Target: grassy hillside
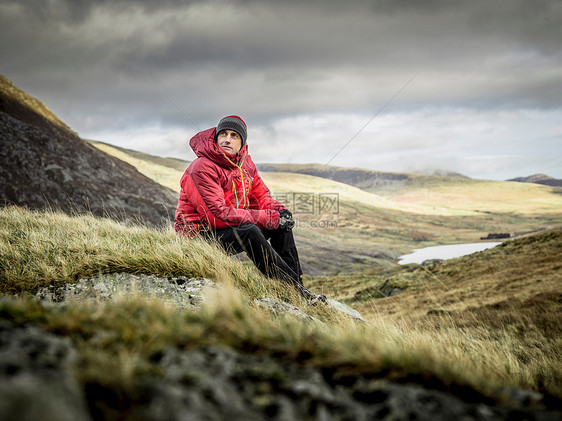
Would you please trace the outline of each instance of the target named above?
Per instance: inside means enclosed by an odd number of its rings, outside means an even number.
[[[314,275],[361,271],[372,266],[392,267],[397,257],[414,249],[430,245],[476,241],[491,232],[507,232],[516,235],[562,226],[562,197],[554,188],[529,184],[475,180],[457,176],[403,175],[410,181],[399,189],[382,190],[375,194],[344,183],[306,174],[283,172],[262,172],[262,176],[274,195],[292,209],[298,222],[295,230],[297,243],[302,256],[305,272]],[[156,161],[148,156],[96,142],[95,146],[135,166],[141,173],[168,187],[179,190],[179,180],[184,172],[173,168],[169,161]],[[320,195],[336,197],[337,211],[332,208],[319,206]],[[314,210],[303,212],[298,197],[313,200]]]
[[[306,279],[314,289],[330,293],[351,305],[367,317],[378,318],[423,329],[430,335],[437,330],[443,333],[452,330],[465,336],[468,340],[485,341],[498,352],[505,352],[505,358],[513,358],[522,366],[517,376],[528,381],[529,372],[536,372],[539,389],[556,378],[562,379],[562,329],[560,323],[562,312],[562,231],[558,230],[502,243],[500,246],[485,251],[427,266],[410,265],[404,268],[339,277],[319,277]],[[402,293],[386,298],[382,292],[384,285],[402,289]],[[550,360],[551,371],[547,372],[540,367],[546,360]],[[497,368],[492,364],[491,371]]]
[[[332,295],[355,306],[365,314],[384,313],[390,318],[397,320],[406,317],[418,320],[429,314],[444,314],[461,313],[469,309],[489,306],[506,299],[524,301],[541,294],[562,293],[562,230],[558,230],[505,242],[491,249],[465,256],[436,263],[429,266],[412,264],[402,267],[384,270],[374,268],[353,276],[339,278],[333,277],[316,277],[308,279],[315,288],[331,291]],[[403,289],[402,293],[397,296],[383,299],[380,290],[384,283]],[[334,283],[339,287],[334,289]]]
[[[412,206],[419,206],[437,213],[448,214],[462,214],[495,213],[529,215],[560,215],[562,207],[562,189],[554,187],[535,184],[500,181],[476,180],[466,180],[456,183],[439,183],[409,187],[385,196],[396,203]]]
[[[535,185],[517,185],[511,182],[482,180],[476,180],[457,174],[437,174],[431,175],[384,172],[355,168],[324,166],[317,164],[263,164],[262,168],[273,172],[303,174],[339,181],[384,198],[396,208],[410,212],[421,212],[425,214],[466,215],[482,212],[534,214],[558,213],[562,205],[561,189],[553,186],[542,188]]]
[[[389,193],[406,188],[414,188],[438,184],[449,183],[457,183],[470,180],[469,178],[457,173],[425,174],[413,174],[394,172],[384,172],[360,168],[335,166],[318,164],[260,164],[259,168],[264,171],[275,172],[287,172],[303,174],[324,178],[345,183],[372,193],[382,194]]]
[[[139,172],[160,184],[173,190],[179,192],[179,181],[189,162],[165,158],[161,158],[122,148],[117,147],[101,142],[90,141],[89,143],[102,151],[134,166]]]
[[[274,282],[267,281],[253,268],[226,256],[210,244],[176,237],[171,231],[126,226],[104,219],[27,212],[18,208],[0,209],[0,283],[3,294],[18,294],[20,301],[0,301],[0,317],[18,324],[33,324],[68,338],[78,349],[77,376],[81,385],[95,385],[112,390],[127,399],[134,399],[136,381],[147,375],[156,375],[153,358],[170,345],[190,350],[210,345],[221,345],[239,350],[336,370],[343,375],[369,375],[386,378],[436,382],[447,388],[463,385],[501,400],[499,389],[508,386],[524,387],[562,397],[559,323],[551,324],[549,329],[535,327],[552,315],[539,318],[539,311],[511,312],[512,303],[481,307],[469,315],[467,308],[458,306],[463,283],[468,283],[457,265],[429,269],[428,281],[419,281],[428,290],[426,298],[416,289],[417,278],[399,274],[401,282],[410,282],[408,291],[395,297],[369,302],[357,302],[357,307],[368,315],[369,324],[360,325],[323,307],[308,307],[294,294]],[[163,276],[181,275],[210,277],[226,287],[225,294],[219,294],[201,310],[178,310],[160,302],[133,295],[130,300],[115,303],[69,304],[62,307],[41,305],[26,298],[41,286],[64,283],[100,272],[122,272],[156,274]],[[560,261],[561,234],[557,232],[532,239],[517,240],[491,253],[491,265],[496,252],[517,260],[519,255],[532,254],[538,243],[542,245],[543,270],[534,272],[528,281],[545,286],[521,296],[521,307],[530,308],[532,298],[549,311],[560,311],[560,301],[551,289],[559,284],[560,267],[551,262]],[[328,324],[327,328],[301,323],[294,320],[272,318],[250,302],[251,298],[268,296],[293,303]],[[503,291],[494,298],[492,293],[504,284],[517,281],[513,269],[510,276],[479,278],[480,282],[487,282],[488,297],[483,303],[492,303],[505,295]],[[416,301],[421,308],[425,300],[426,320],[408,312]],[[316,283],[312,289],[333,291],[325,284]],[[474,273],[484,272],[485,258],[481,268]],[[466,268],[476,265],[467,261]]]
[[[275,172],[262,172],[263,176],[273,193],[294,192],[314,192],[337,193],[342,202],[358,202],[364,205],[419,214],[449,216],[476,215],[480,213],[514,213],[528,215],[541,215],[562,214],[562,191],[556,188],[534,184],[483,180],[475,180],[457,175],[429,175],[390,173],[383,173],[403,177],[408,181],[395,188],[374,190],[362,189],[349,184],[322,177],[321,165],[280,164],[276,165],[267,164],[266,168],[275,167]],[[180,178],[189,162],[170,158],[160,158],[98,142],[90,141],[94,146],[131,164],[144,174],[165,186],[178,190]],[[345,169],[337,167],[327,167],[332,171],[344,171]],[[381,173],[360,169],[352,169],[364,173]],[[301,173],[306,170],[315,175]]]
[[[162,157],[149,154],[133,150],[112,145],[106,143],[93,140],[86,140],[86,141],[102,150],[106,150],[111,154],[122,153],[121,157],[125,157],[128,159],[136,159],[136,162],[145,161],[158,165],[174,169],[182,172],[186,169],[190,162],[185,160],[171,157]]]
[[[2,75],[0,73],[0,93],[7,98],[13,101],[29,108],[54,124],[67,131],[73,133],[71,129],[54,114],[45,104],[28,94],[17,88],[12,82]]]

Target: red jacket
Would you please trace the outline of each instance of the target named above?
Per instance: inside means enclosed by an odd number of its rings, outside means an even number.
[[[201,227],[206,226],[217,228],[224,228],[245,223],[252,223],[263,229],[276,229],[279,225],[279,210],[286,208],[271,197],[269,190],[260,177],[255,166],[247,152],[247,144],[235,155],[226,154],[215,142],[215,127],[195,134],[190,141],[190,145],[197,157],[188,167],[180,181],[181,189],[175,219],[175,232],[195,235]]]

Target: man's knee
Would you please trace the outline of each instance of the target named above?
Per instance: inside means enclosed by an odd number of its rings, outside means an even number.
[[[252,239],[264,237],[262,232],[260,228],[256,225],[251,223],[245,223],[234,228],[235,232],[246,239]]]

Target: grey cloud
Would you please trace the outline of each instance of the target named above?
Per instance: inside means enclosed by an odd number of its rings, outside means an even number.
[[[372,115],[415,74],[419,75],[393,103],[388,111],[410,111],[418,109],[531,109],[554,110],[562,108],[562,3],[557,0],[524,1],[520,0],[450,0],[260,1],[216,1],[80,0],[24,1],[0,0],[0,39],[9,41],[0,45],[0,71],[19,86],[43,100],[76,130],[133,128],[145,124],[179,127],[191,126],[185,113],[202,127],[214,124],[216,116],[237,111],[265,129],[275,121],[293,116],[338,113]]]
[[[110,7],[116,10],[121,10],[133,6],[142,8],[148,13],[165,8],[176,8],[191,4],[203,3],[206,0],[161,0],[157,1],[145,0],[52,0],[48,1],[42,0],[3,0],[2,3],[7,4],[16,5],[25,10],[26,15],[43,21],[60,22],[71,22],[80,23],[87,19],[95,8],[106,7]]]

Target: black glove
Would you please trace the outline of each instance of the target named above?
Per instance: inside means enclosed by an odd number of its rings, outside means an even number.
[[[292,214],[289,210],[285,209],[283,209],[279,211],[280,219],[279,224],[279,228],[285,231],[289,231],[294,227],[295,223]]]
[[[290,218],[293,218],[292,213],[287,209],[282,209],[279,211],[280,217],[287,216]]]

